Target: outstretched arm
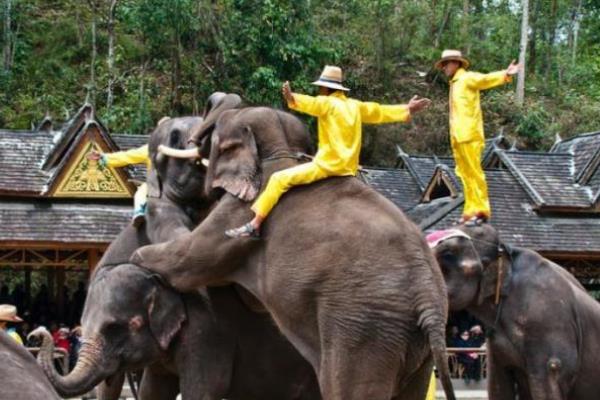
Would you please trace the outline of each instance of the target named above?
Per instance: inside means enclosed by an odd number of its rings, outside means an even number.
[[[360,103],[360,107],[362,122],[372,124],[379,124],[393,122],[409,122],[412,114],[420,111],[428,106],[432,102],[428,99],[415,96],[407,104],[393,105],[383,105],[373,102],[364,102]]]
[[[328,112],[330,103],[328,98],[325,96],[316,96],[316,97],[294,93],[292,92],[288,80],[282,85],[282,94],[287,103],[289,108],[315,117],[319,117],[324,115]]]
[[[468,74],[468,85],[476,89],[484,90],[499,86],[512,81],[512,76],[518,73],[521,67],[520,64],[518,64],[513,60],[507,69],[486,74],[477,73],[473,72]]]
[[[146,145],[125,151],[123,151],[112,153],[107,153],[101,154],[95,151],[94,150],[87,158],[99,160],[105,165],[111,167],[122,167],[134,164],[146,164],[149,158],[148,145]]]

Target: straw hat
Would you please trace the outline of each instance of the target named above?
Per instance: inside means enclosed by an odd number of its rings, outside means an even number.
[[[442,52],[441,59],[435,63],[435,68],[442,69],[442,64],[447,61],[457,61],[461,63],[463,68],[467,68],[470,66],[470,62],[463,56],[461,50],[453,50],[447,49]]]
[[[342,69],[336,66],[331,66],[327,65],[324,68],[322,73],[318,80],[311,83],[314,85],[321,86],[333,89],[345,91],[349,91],[350,89],[343,86],[342,83]]]
[[[3,304],[1,305],[0,306],[0,321],[11,322],[22,322],[23,320],[19,317],[17,315],[17,309],[15,306],[7,304]]]

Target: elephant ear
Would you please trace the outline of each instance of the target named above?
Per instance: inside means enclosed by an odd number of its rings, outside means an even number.
[[[207,180],[212,188],[221,188],[244,201],[251,201],[256,198],[260,190],[261,184],[260,161],[259,154],[255,138],[251,128],[247,126],[242,129],[238,129],[234,137],[221,138],[218,134],[213,136],[209,173]]]
[[[242,100],[240,96],[236,94],[227,94],[220,92],[214,92],[209,98],[203,114],[204,119],[202,123],[194,127],[189,142],[193,143],[200,147],[203,139],[213,131],[216,123],[221,114],[225,111],[237,108],[241,106]]]
[[[149,296],[148,309],[148,317],[150,330],[160,346],[162,350],[167,350],[174,337],[178,334],[186,318],[185,308],[181,297],[173,291],[168,289],[157,283]]]

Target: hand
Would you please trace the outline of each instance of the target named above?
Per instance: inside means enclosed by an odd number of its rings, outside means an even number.
[[[409,110],[411,114],[418,112],[426,108],[431,104],[431,100],[427,98],[420,98],[416,95],[409,101],[408,106]]]
[[[89,160],[93,160],[97,161],[101,158],[102,154],[95,150],[93,150],[87,154],[87,159]]]
[[[511,76],[516,74],[520,71],[521,67],[521,64],[516,63],[516,60],[513,60],[506,70],[506,74],[507,76]]]
[[[285,81],[283,85],[282,86],[282,94],[287,103],[291,105],[295,105],[295,100],[290,86],[289,81]]]

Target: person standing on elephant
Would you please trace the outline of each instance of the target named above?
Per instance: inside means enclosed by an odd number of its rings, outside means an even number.
[[[136,148],[113,153],[101,153],[94,150],[88,154],[88,159],[99,161],[100,165],[104,167],[111,167],[115,168],[124,167],[137,164],[146,164],[147,173],[151,170],[152,165],[148,150],[148,144]],[[147,203],[148,189],[147,185],[144,181],[138,188],[134,196],[134,211],[132,219],[132,224],[138,229],[145,220],[145,216]],[[164,117],[158,122],[157,126],[169,119],[169,117]]]
[[[505,70],[485,74],[469,71],[470,62],[457,50],[444,50],[441,59],[435,63],[435,67],[443,72],[449,78],[449,120],[451,145],[456,167],[456,174],[462,180],[465,203],[460,223],[479,219],[486,221],[490,218],[491,212],[485,175],[481,166],[481,156],[485,143],[482,113],[480,103],[480,91],[496,87],[511,81],[511,76],[517,74],[521,66],[513,61]]]
[[[355,176],[358,170],[362,135],[362,123],[379,124],[394,122],[408,122],[412,114],[426,108],[431,100],[414,96],[408,104],[390,105],[382,105],[372,102],[363,102],[346,97],[347,88],[342,85],[342,69],[335,66],[325,66],[320,78],[312,84],[319,86],[319,95],[315,97],[292,92],[288,81],[283,84],[282,93],[288,105],[292,109],[318,118],[318,150],[313,161],[274,173],[270,178],[265,189],[252,206],[255,216],[250,222],[238,228],[228,230],[224,233],[229,237],[258,237],[261,224],[284,193],[294,186],[304,185],[334,176]]]

